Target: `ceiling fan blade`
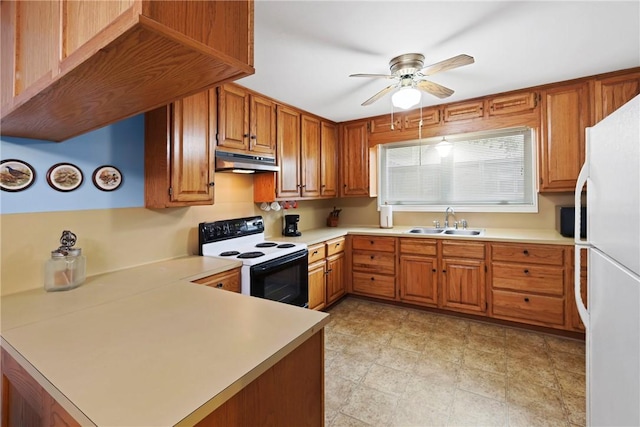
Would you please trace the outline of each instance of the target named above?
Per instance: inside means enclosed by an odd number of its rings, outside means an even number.
[[[429,76],[441,72],[456,68],[474,63],[474,58],[468,55],[464,54],[459,55],[426,67],[419,71],[422,75]]]
[[[397,77],[393,75],[381,74],[365,74],[359,73],[361,74],[352,74],[348,77],[365,77],[384,78],[393,78]]]
[[[439,98],[445,98],[451,96],[454,92],[453,90],[433,82],[425,80],[417,82],[417,87],[422,90]]]
[[[367,100],[360,105],[365,106],[372,104],[373,103],[394,89],[397,85],[394,84],[387,87],[383,89]]]

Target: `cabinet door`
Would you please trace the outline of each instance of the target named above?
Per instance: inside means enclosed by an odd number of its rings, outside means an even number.
[[[225,85],[218,88],[218,108],[219,112],[218,125],[218,146],[245,151],[249,150],[249,136],[248,132],[249,124],[249,114],[248,95],[243,89],[232,85]]]
[[[595,86],[595,115],[596,123],[606,117],[613,112],[640,93],[640,72],[636,72],[620,76],[597,80]]]
[[[326,304],[328,305],[334,302],[345,294],[344,271],[345,256],[344,252],[342,252],[327,258],[326,296]]]
[[[240,278],[241,271],[239,267],[230,271],[226,271],[221,273],[195,280],[192,282],[215,288],[240,293],[241,291],[241,276]]]
[[[321,159],[320,182],[320,196],[325,197],[338,197],[338,192],[337,188],[338,184],[338,142],[337,129],[336,125],[323,121],[321,124]]]
[[[409,255],[402,255],[400,258],[400,300],[427,305],[437,306],[437,258]]]
[[[270,155],[275,155],[276,139],[276,121],[275,104],[269,99],[254,94],[250,94],[250,135],[249,148],[252,152]]]
[[[302,180],[301,178],[301,195],[304,197],[320,197],[321,151],[321,137],[320,120],[303,114],[301,117],[301,152],[300,159]]]
[[[442,264],[442,307],[454,310],[476,313],[486,313],[485,269],[484,261],[474,260],[470,260],[448,259],[444,258]]]
[[[581,167],[584,162],[585,154],[585,129],[589,124],[590,111],[589,106],[589,91],[587,83],[549,89],[542,92],[542,103],[540,171],[540,191],[573,191]]]
[[[215,131],[210,124],[215,123],[215,95],[213,90],[208,90],[172,103],[173,133],[171,143],[171,176],[170,201],[186,205],[191,204],[212,204],[214,199],[214,169]]]
[[[359,121],[343,125],[341,144],[341,173],[342,184],[341,189],[341,196],[365,196],[369,195],[369,150],[367,136],[367,121]]]
[[[300,113],[296,110],[281,105],[277,105],[277,159],[280,170],[277,174],[278,179],[276,194],[278,198],[290,198],[300,197]]]
[[[326,262],[323,260],[310,265],[309,264],[308,276],[309,309],[316,310],[320,310],[325,307],[326,289],[326,277],[325,268]]]
[[[0,425],[5,426],[80,426],[81,424],[76,421],[6,350],[0,348],[1,358],[1,371],[2,390],[0,406],[3,410],[0,414]]]

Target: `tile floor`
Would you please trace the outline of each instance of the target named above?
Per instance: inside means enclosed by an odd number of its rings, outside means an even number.
[[[344,426],[568,426],[585,426],[585,355],[584,342],[512,328],[351,298],[347,298],[329,310],[332,320],[326,328],[325,367],[325,425],[333,427]]]

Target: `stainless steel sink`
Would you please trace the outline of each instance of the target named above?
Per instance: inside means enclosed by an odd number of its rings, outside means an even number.
[[[415,227],[407,231],[407,233],[414,234],[440,234],[444,232],[445,230],[441,228],[418,227],[417,227]]]
[[[414,227],[410,229],[405,233],[411,234],[436,235],[448,235],[471,236],[480,236],[484,234],[484,229],[448,229],[428,227]]]
[[[482,235],[484,230],[474,229],[448,229],[443,232],[443,234],[448,235],[453,235],[474,236],[478,236]]]

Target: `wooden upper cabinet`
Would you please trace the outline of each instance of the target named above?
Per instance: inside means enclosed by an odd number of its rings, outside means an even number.
[[[281,170],[276,173],[277,177],[277,181],[276,198],[296,198],[300,196],[300,118],[300,111],[281,105],[277,105],[277,162]]]
[[[341,161],[340,165],[341,171],[341,182],[340,197],[353,196],[369,196],[369,148],[367,136],[367,120],[362,121],[351,122],[341,125],[342,130],[341,134],[340,147]]]
[[[640,93],[640,71],[617,76],[595,80],[595,121],[596,123],[606,117]]]
[[[483,117],[484,113],[484,102],[480,100],[478,101],[463,102],[446,105],[443,110],[443,119],[445,122],[449,122],[479,118]]]
[[[0,131],[2,135],[60,141],[162,106],[199,91],[253,74],[253,1],[162,1],[140,0],[90,1],[57,0],[53,1],[2,1],[1,6],[1,45],[3,57],[0,67],[1,93],[1,112]]]
[[[321,190],[320,186],[321,166],[321,127],[320,120],[314,117],[303,114],[301,116],[301,148],[300,152],[301,176],[301,197],[319,197]]]
[[[434,107],[408,111],[384,115],[371,118],[369,122],[369,140],[371,145],[413,139],[418,137],[421,125],[422,129],[433,128],[440,124],[441,111],[439,107]]]
[[[147,113],[145,117],[145,208],[159,208],[198,205],[211,205],[214,200],[214,165],[216,114],[216,97],[215,90],[211,89],[188,97]]]
[[[321,121],[321,147],[320,160],[321,164],[320,169],[320,197],[338,197],[338,131],[336,125],[325,121]]]
[[[248,94],[241,88],[231,85],[225,85],[218,88],[218,146],[228,148],[245,152],[249,150],[249,105]]]
[[[275,103],[271,100],[265,97],[252,93],[249,98],[250,112],[249,130],[250,130],[249,150],[257,154],[262,154],[271,156],[275,156],[276,144],[276,122]]]
[[[262,155],[275,156],[276,134],[276,122],[275,103],[271,100],[236,85],[228,84],[218,87],[218,147],[224,147],[225,151]]]
[[[586,82],[552,88],[542,91],[541,127],[540,146],[540,191],[574,191],[578,174],[585,158],[585,128],[589,126],[590,108],[589,84]]]
[[[498,116],[508,114],[517,114],[533,110],[537,107],[537,94],[533,92],[525,92],[519,93],[490,98],[487,102],[488,106],[488,116]]]

